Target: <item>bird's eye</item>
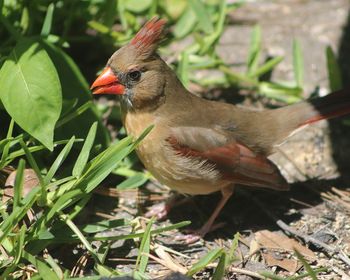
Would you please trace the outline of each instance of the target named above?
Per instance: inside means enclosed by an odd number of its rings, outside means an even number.
[[[133,70],[135,71],[132,71],[128,73],[128,77],[133,81],[137,81],[139,80],[141,76],[141,72],[137,70]]]

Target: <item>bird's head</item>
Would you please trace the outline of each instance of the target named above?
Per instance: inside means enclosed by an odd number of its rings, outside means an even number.
[[[130,42],[118,50],[112,55],[103,71],[94,82],[91,87],[93,94],[108,94],[121,95],[128,108],[150,107],[155,105],[160,102],[164,94],[165,78],[164,72],[169,70],[165,63],[156,53],[157,48],[163,34],[165,24],[165,20],[159,19],[155,17],[146,23]]]

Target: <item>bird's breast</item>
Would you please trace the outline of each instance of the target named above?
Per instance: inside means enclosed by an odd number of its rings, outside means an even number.
[[[139,114],[128,114],[124,117],[124,124],[128,134],[136,138],[141,135],[144,130],[151,125],[155,126],[143,140],[138,147],[136,151],[140,159],[147,169],[154,177],[162,183],[175,190],[182,193],[193,194],[208,194],[219,190],[229,184],[229,182],[221,180],[220,175],[214,165],[210,165],[207,161],[201,159],[179,155],[172,147],[167,140],[171,134],[171,128],[161,119],[147,113]]]

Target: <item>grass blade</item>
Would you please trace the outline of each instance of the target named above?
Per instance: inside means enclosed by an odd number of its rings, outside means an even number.
[[[211,251],[191,267],[187,273],[187,276],[191,276],[198,272],[199,271],[205,268],[208,264],[212,262],[219,257],[223,253],[223,249],[221,248],[217,248]]]
[[[224,279],[225,272],[227,260],[227,256],[225,252],[222,252],[221,256],[220,257],[219,262],[215,270],[213,275],[212,280],[219,280]]]
[[[2,166],[4,162],[5,162],[8,156],[11,142],[12,141],[8,140],[8,142],[4,144],[4,147],[2,151],[2,155],[0,161]],[[7,133],[6,139],[9,139],[12,137],[13,130],[14,126],[14,120],[15,119],[11,118],[11,123],[10,121],[9,127]]]
[[[22,197],[23,191],[23,179],[24,175],[25,161],[24,159],[20,159],[16,173],[14,188],[14,194],[13,207],[14,209],[19,206],[20,206],[20,202]]]
[[[90,253],[94,259],[97,263],[101,263],[101,261],[95,251],[90,244],[83,234],[73,222],[73,221],[68,218],[68,216],[62,213],[60,215],[60,219],[66,223],[71,230],[75,233],[82,243]]]
[[[97,128],[97,122],[94,122],[91,127],[89,131],[81,151],[77,159],[72,172],[72,175],[76,177],[80,177],[87,163],[90,153],[92,147],[95,139]]]
[[[338,63],[334,53],[331,47],[329,45],[326,49],[327,66],[329,82],[330,90],[332,91],[336,91],[341,89],[343,85],[341,71]]]
[[[295,79],[296,85],[299,88],[303,88],[304,70],[304,66],[303,57],[301,49],[300,43],[298,40],[294,40],[293,45],[293,66]]]
[[[36,267],[39,273],[39,274],[43,280],[59,280],[58,276],[51,270],[49,266],[47,266],[45,262],[34,256],[25,251],[24,250],[23,257],[26,259]]]
[[[239,237],[240,239],[240,234],[238,231],[234,236],[230,249],[228,253],[228,261],[230,262],[234,261],[235,255],[235,251],[236,251],[238,247]]]
[[[318,279],[316,273],[307,262],[301,253],[295,249],[294,250],[294,251],[299,261],[303,264],[304,268],[308,273],[312,280],[316,280]]]
[[[44,181],[39,168],[31,152],[27,146],[24,142],[23,139],[20,139],[19,141],[22,148],[23,149],[26,156],[30,165],[35,172],[38,177],[38,178],[40,182],[40,184],[43,188],[44,184]]]
[[[79,116],[91,107],[92,107],[93,103],[90,101],[88,101],[82,105],[78,108],[69,114],[68,114],[61,119],[57,121],[55,128],[57,129],[58,128],[75,118]]]
[[[256,25],[253,30],[252,35],[251,41],[250,48],[247,61],[248,72],[247,72],[249,76],[256,76],[256,74],[255,74],[259,61],[261,50],[261,29],[259,25]]]
[[[72,137],[59,154],[50,168],[47,174],[44,179],[44,184],[46,185],[50,182],[57,171],[68,155],[72,148],[73,144],[75,140],[75,136],[72,136]]]
[[[40,187],[36,187],[22,200],[21,205],[24,205],[13,210],[13,211],[8,217],[8,218],[4,220],[0,227],[0,243],[1,245],[3,241],[7,236],[12,229],[17,226],[17,225],[34,203],[36,201],[38,193],[40,192]]]
[[[141,241],[139,252],[136,262],[136,269],[141,273],[145,273],[149,257],[148,256],[148,255],[150,251],[151,228],[154,222],[155,218],[152,218],[148,223]]]
[[[274,67],[280,63],[283,59],[283,57],[281,56],[277,56],[269,60],[259,67],[257,69],[254,74],[255,77],[259,77],[273,70]]]
[[[49,35],[51,31],[52,24],[53,18],[54,6],[55,8],[54,3],[52,3],[48,6],[44,21],[41,32],[41,36],[43,36],[45,37]]]

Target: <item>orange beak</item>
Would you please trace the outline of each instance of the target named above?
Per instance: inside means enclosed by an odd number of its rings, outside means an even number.
[[[94,82],[91,86],[92,93],[95,94],[111,94],[120,95],[124,94],[125,88],[122,84],[119,83],[118,78],[113,72],[111,68],[107,66]]]

